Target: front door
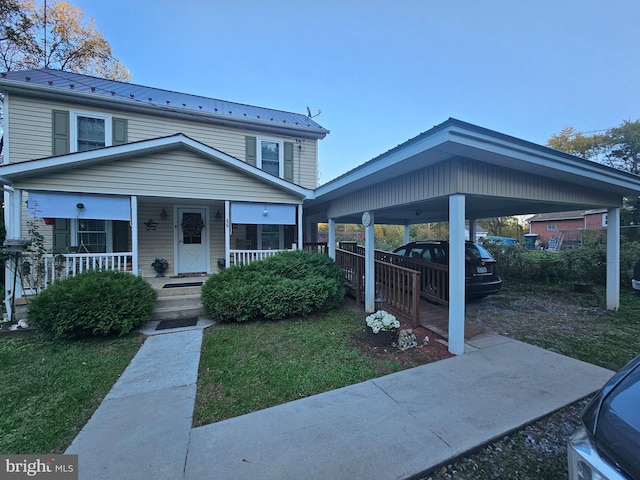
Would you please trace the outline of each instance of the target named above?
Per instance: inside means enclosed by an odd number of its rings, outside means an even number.
[[[208,248],[209,244],[208,235],[208,222],[207,208],[203,207],[178,207],[176,217],[178,222],[177,229],[177,273],[204,273],[208,272]]]

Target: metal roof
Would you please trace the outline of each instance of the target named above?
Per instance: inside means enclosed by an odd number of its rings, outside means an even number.
[[[99,78],[71,72],[43,68],[43,69],[4,72],[0,74],[0,85],[11,86],[3,80],[41,86],[53,91],[78,93],[95,96],[102,99],[111,98],[138,106],[150,106],[186,111],[193,115],[202,114],[211,119],[211,115],[236,121],[264,125],[271,125],[278,128],[287,127],[298,130],[306,130],[321,138],[330,133],[307,115],[254,106],[222,100],[112,80]]]

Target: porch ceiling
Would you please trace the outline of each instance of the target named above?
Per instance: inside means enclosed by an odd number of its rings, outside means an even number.
[[[561,152],[450,118],[445,122],[318,188],[314,199],[305,203],[305,213],[310,221],[325,222],[330,215],[339,223],[360,223],[362,211],[374,211],[375,224],[410,224],[449,220],[448,197],[453,194],[464,194],[467,219],[607,207],[621,206],[623,196],[640,194],[640,177]]]

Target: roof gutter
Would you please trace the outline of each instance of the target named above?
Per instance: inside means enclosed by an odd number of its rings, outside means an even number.
[[[43,99],[62,99],[75,102],[109,108],[119,108],[129,111],[149,114],[150,110],[156,114],[160,111],[163,115],[174,118],[209,123],[238,128],[244,128],[259,131],[309,139],[323,139],[330,131],[323,128],[316,129],[316,131],[300,126],[274,124],[263,120],[244,118],[228,117],[220,114],[205,112],[196,112],[186,108],[182,110],[155,104],[138,103],[116,97],[107,97],[90,93],[75,91],[68,91],[37,84],[26,84],[20,81],[0,79],[0,90],[11,93],[20,94]]]

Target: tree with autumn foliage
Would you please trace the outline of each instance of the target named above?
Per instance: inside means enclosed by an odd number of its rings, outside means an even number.
[[[606,130],[589,134],[580,133],[572,127],[567,127],[551,137],[546,144],[550,147],[625,171],[636,174],[640,174],[640,120],[633,121],[625,120],[619,126],[610,128]]]
[[[50,68],[128,82],[131,78],[131,73],[112,54],[111,46],[94,26],[95,20],[85,21],[83,12],[80,8],[63,1],[50,0],[48,4],[37,7],[32,0],[0,0],[0,69],[8,71],[41,68]]]

